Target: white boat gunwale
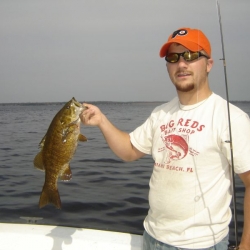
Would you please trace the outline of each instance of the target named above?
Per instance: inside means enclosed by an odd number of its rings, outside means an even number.
[[[68,227],[47,225],[29,224],[0,223],[0,250],[4,250],[23,249],[27,250],[31,249],[42,250],[68,250],[84,249],[93,250],[91,249],[100,250],[141,250],[142,236],[133,234],[109,231],[81,228]]]

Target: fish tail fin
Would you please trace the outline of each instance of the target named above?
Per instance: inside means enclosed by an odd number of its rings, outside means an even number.
[[[61,203],[60,196],[58,190],[58,189],[53,190],[53,191],[49,189],[44,186],[41,194],[39,204],[39,208],[41,208],[45,206],[50,203],[54,205],[57,209],[61,209]]]

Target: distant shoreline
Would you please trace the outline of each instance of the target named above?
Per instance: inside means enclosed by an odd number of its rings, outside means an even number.
[[[138,104],[142,103],[143,104],[148,103],[146,104],[155,103],[166,103],[170,101],[87,101],[88,102],[86,103],[97,104],[103,104],[101,103],[109,104],[107,103],[113,104],[117,103],[122,104],[127,104],[134,103]],[[66,103],[67,101],[64,102],[62,101],[58,102],[28,102],[6,103],[0,103],[0,105],[37,105],[62,105]],[[238,100],[232,100],[234,101],[230,101],[230,103],[249,103],[250,101],[250,100],[242,100],[244,101]],[[78,102],[82,103],[86,102],[86,101],[80,101]]]
[[[165,103],[170,101],[87,101],[88,102],[86,103],[94,104],[98,104],[102,103],[109,104],[107,103],[113,104],[117,103],[121,104],[138,103]],[[52,105],[65,104],[67,101],[63,102],[27,102],[9,103],[0,103],[0,105]],[[78,102],[82,103],[86,102],[86,101],[80,101]]]

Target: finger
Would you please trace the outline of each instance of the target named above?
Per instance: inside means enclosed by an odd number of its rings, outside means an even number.
[[[90,118],[91,114],[88,112],[84,114],[83,115],[84,124],[87,125],[90,123]]]
[[[87,115],[86,111],[84,111],[79,115],[81,116],[79,116],[83,124],[86,124],[86,115]]]
[[[93,105],[87,103],[83,103],[82,105],[84,108],[83,112],[82,110],[82,115],[86,115],[86,113],[91,109],[89,108]]]
[[[88,103],[83,103],[82,105],[86,108],[88,109],[89,108],[93,106],[94,105],[92,105]]]

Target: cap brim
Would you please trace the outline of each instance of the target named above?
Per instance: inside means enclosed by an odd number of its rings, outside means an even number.
[[[190,41],[185,41],[176,39],[173,41],[171,41],[164,44],[160,50],[160,57],[165,57],[167,54],[167,52],[169,48],[172,43],[176,43],[180,44],[188,49],[188,50],[193,51],[199,51],[203,49],[203,48],[199,46],[199,45]]]

